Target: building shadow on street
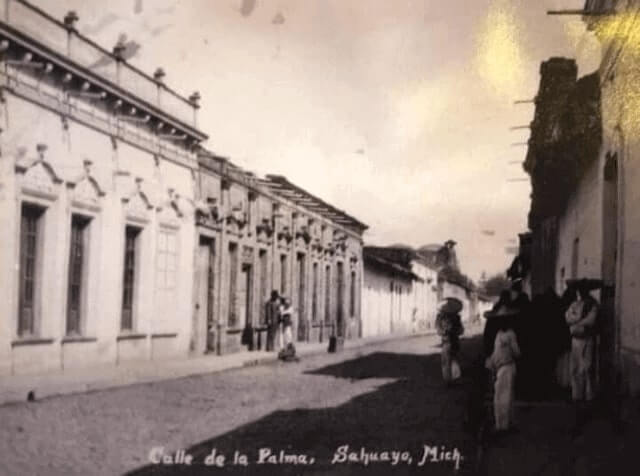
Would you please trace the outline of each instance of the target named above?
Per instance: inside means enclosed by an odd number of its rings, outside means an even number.
[[[193,456],[194,464],[172,466],[151,464],[130,472],[128,476],[159,475],[264,474],[427,474],[432,475],[473,474],[475,438],[465,427],[469,389],[472,379],[464,375],[461,383],[452,387],[445,386],[441,377],[439,353],[426,355],[377,352],[337,364],[308,371],[309,375],[330,376],[351,381],[367,379],[391,379],[372,390],[355,397],[343,404],[321,408],[308,408],[274,412],[225,434],[196,444],[187,449],[187,453]],[[361,447],[366,452],[400,451],[411,457],[411,465],[401,461],[396,465],[386,462],[353,463],[332,462],[337,451],[344,445],[349,445],[349,451],[361,455]],[[260,450],[268,447],[278,460],[281,449],[288,455],[304,454],[314,459],[313,464],[257,464]],[[430,461],[421,466],[417,466],[423,455],[425,445],[436,448],[438,454],[444,458],[447,451],[458,450],[462,457],[458,472],[454,461]],[[479,339],[473,338],[462,342],[462,356],[463,374],[469,369],[480,347]],[[215,447],[217,454],[227,455],[224,467],[206,466],[202,463]],[[249,466],[233,465],[233,455],[236,450],[248,455]]]

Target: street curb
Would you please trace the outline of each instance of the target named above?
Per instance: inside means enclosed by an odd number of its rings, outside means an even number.
[[[339,355],[347,351],[354,350],[380,344],[388,343],[393,341],[406,340],[413,338],[426,337],[436,335],[435,331],[393,336],[377,340],[367,341],[349,345],[349,341],[345,341],[345,347],[340,351],[333,353],[329,353],[326,347],[310,349],[300,349],[296,351],[299,357],[307,356],[314,356],[324,354],[328,354]],[[251,359],[243,362],[241,366],[235,368],[239,368],[252,367],[271,364],[279,361],[276,353],[272,356],[259,358],[260,359]],[[232,370],[230,368],[224,370]]]
[[[62,396],[84,394],[133,386],[200,376],[211,375],[228,371],[273,364],[280,362],[275,352],[273,356],[250,358],[241,362],[232,363],[228,366],[215,369],[192,369],[178,375],[125,377],[103,382],[74,382],[58,384],[54,383],[47,389],[47,385],[40,387],[36,384],[17,390],[0,391],[0,407],[27,402],[29,393],[33,392],[34,402]],[[400,340],[404,340],[435,335],[434,331],[426,331],[421,333],[386,336],[384,338],[367,341],[345,341],[345,346],[343,350],[334,354],[339,355],[344,352]],[[313,356],[328,353],[327,346],[298,351],[298,356]]]

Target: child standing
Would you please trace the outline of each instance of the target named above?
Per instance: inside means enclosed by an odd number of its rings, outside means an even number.
[[[487,360],[487,367],[493,370],[495,375],[494,400],[495,428],[499,432],[509,430],[513,423],[513,409],[516,369],[516,360],[520,355],[520,351],[512,320],[516,312],[504,307],[498,314],[499,326],[495,341],[493,352]]]
[[[282,304],[280,313],[281,315],[282,330],[283,342],[283,347],[286,347],[293,342],[292,330],[293,318],[293,309],[290,298],[284,297],[282,299]]]
[[[290,299],[283,297],[282,301],[281,312],[280,310],[282,330],[283,347],[279,355],[279,358],[284,361],[297,361],[296,351],[293,342],[292,328],[294,317],[293,315],[294,311]]]

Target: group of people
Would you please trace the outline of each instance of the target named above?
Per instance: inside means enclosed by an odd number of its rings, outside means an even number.
[[[296,357],[292,329],[294,319],[293,315],[294,311],[289,297],[281,296],[278,291],[274,290],[266,304],[265,313],[265,322],[267,329],[266,350],[279,352],[279,357],[283,360],[294,360]]]
[[[588,279],[569,282],[564,295],[560,297],[550,288],[530,301],[522,290],[520,282],[515,282],[510,290],[504,292],[492,310],[485,314],[487,319],[484,334],[484,350],[487,368],[494,374],[494,413],[496,430],[500,432],[511,429],[513,425],[513,405],[516,388],[516,376],[518,372],[519,387],[525,397],[546,398],[553,396],[553,389],[569,385],[577,413],[577,425],[582,424],[590,403],[595,397],[595,352],[599,304],[591,294],[592,284]]]
[[[599,304],[591,294],[594,285],[588,280],[571,281],[561,298],[551,288],[531,301],[523,290],[520,282],[514,282],[510,289],[504,291],[492,309],[485,314],[486,320],[483,337],[483,361],[485,368],[492,374],[494,395],[493,403],[495,430],[500,433],[513,429],[514,415],[513,409],[517,382],[519,393],[536,398],[547,398],[552,396],[554,387],[570,386],[572,399],[575,403],[578,427],[583,421],[595,396],[596,338],[598,331]],[[436,322],[436,328],[442,339],[442,372],[444,380],[448,385],[460,378],[459,350],[460,338],[464,331],[460,317],[462,303],[455,299],[447,299],[439,312]]]

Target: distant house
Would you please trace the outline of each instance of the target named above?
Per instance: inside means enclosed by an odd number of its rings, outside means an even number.
[[[364,337],[397,333],[409,333],[427,329],[434,325],[437,304],[437,271],[426,264],[425,260],[413,250],[403,247],[378,247],[368,246],[363,249],[364,273],[362,323]]]
[[[473,284],[464,276],[460,273],[450,268],[445,268],[438,273],[438,282],[439,296],[440,300],[444,300],[448,298],[455,298],[460,300],[463,304],[463,309],[461,314],[462,320],[468,322],[472,321],[476,318],[478,313],[477,306],[477,296],[474,290]]]
[[[452,240],[448,240],[444,245],[428,245],[419,249],[418,253],[424,261],[426,263],[437,271],[437,284],[438,300],[442,301],[448,298],[455,298],[460,300],[463,304],[462,317],[463,321],[472,321],[478,316],[477,299],[473,282],[467,277],[460,270],[455,248],[456,242]]]

